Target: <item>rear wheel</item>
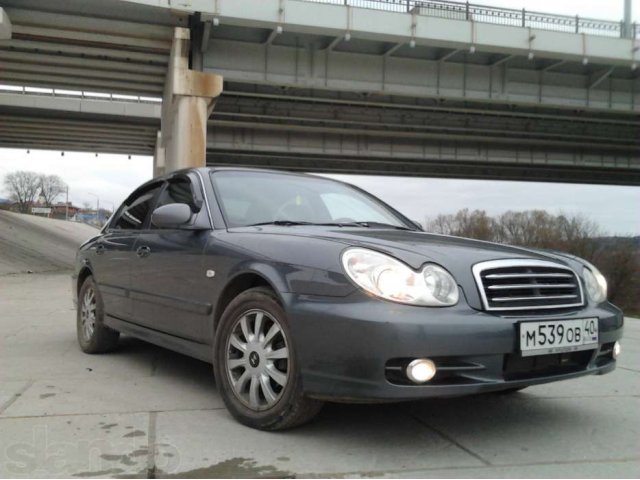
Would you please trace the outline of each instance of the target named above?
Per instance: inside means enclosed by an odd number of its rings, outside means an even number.
[[[109,328],[103,324],[104,312],[102,299],[99,291],[92,277],[88,276],[84,281],[78,295],[77,314],[77,334],[78,342],[82,351],[89,354],[100,353],[104,353],[112,350],[116,347],[119,337],[119,332]]]
[[[229,304],[222,316],[216,337],[214,368],[221,395],[231,414],[240,422],[251,427],[264,430],[280,430],[293,427],[311,420],[321,408],[322,402],[305,397],[302,391],[302,383],[285,313],[272,292],[268,289],[260,287],[244,291]]]

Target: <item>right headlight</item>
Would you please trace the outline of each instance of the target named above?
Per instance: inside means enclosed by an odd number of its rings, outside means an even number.
[[[586,265],[583,269],[583,276],[587,292],[589,297],[593,302],[598,303],[604,302],[607,298],[607,282],[605,278],[597,268],[588,262],[584,261]]]
[[[403,263],[392,257],[375,251],[363,248],[350,248],[342,253],[342,262],[345,272],[355,283],[366,291],[381,298],[405,304],[425,306],[451,306],[456,304],[459,298],[458,287],[454,278],[441,266],[434,264],[427,264],[421,271],[416,272]]]

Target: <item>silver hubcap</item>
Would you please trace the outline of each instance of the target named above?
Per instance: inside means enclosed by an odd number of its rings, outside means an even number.
[[[96,317],[96,302],[95,293],[92,288],[88,288],[83,297],[81,307],[81,323],[82,333],[85,340],[91,340],[95,329]]]
[[[244,405],[256,411],[266,410],[276,404],[281,397],[289,377],[289,351],[287,341],[281,326],[275,318],[265,311],[261,310],[250,310],[242,315],[236,322],[227,341],[226,352],[226,370],[235,395]]]

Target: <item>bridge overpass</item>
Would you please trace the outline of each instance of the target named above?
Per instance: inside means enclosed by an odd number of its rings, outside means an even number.
[[[176,99],[167,93],[166,78],[182,78],[174,72],[177,45],[183,49],[184,62],[203,82],[215,73],[225,78],[222,95],[210,84],[199,112],[213,108],[202,139],[202,160],[212,164],[250,165],[311,171],[624,184],[640,185],[640,30],[637,25],[479,6],[443,1],[369,0],[104,0],[68,1],[55,4],[42,0],[0,0],[12,38],[0,41],[0,84],[14,86],[0,89],[0,146],[155,155],[162,166],[162,138],[158,139],[158,130],[170,131],[166,107]]]

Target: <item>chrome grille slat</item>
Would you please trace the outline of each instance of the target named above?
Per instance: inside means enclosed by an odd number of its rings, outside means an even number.
[[[547,299],[545,300],[554,299],[559,299],[578,298],[578,295],[555,295],[551,296],[539,296],[529,297],[531,296],[523,297],[495,297],[491,298],[491,301],[496,302],[519,301],[524,301],[542,299]]]
[[[566,284],[568,283],[560,284],[542,284],[532,283],[530,284],[506,284],[485,286],[486,289],[493,290],[499,290],[522,289],[527,289],[550,288],[576,288],[576,283]]]
[[[485,278],[490,279],[501,279],[524,278],[573,278],[573,274],[555,273],[527,273],[523,274],[494,274],[486,275]]]
[[[583,306],[584,298],[581,282],[576,274],[571,268],[555,262],[542,260],[512,259],[514,260],[497,260],[485,262],[474,265],[472,269],[483,303],[485,310],[492,311],[527,310],[545,310],[562,309]]]

